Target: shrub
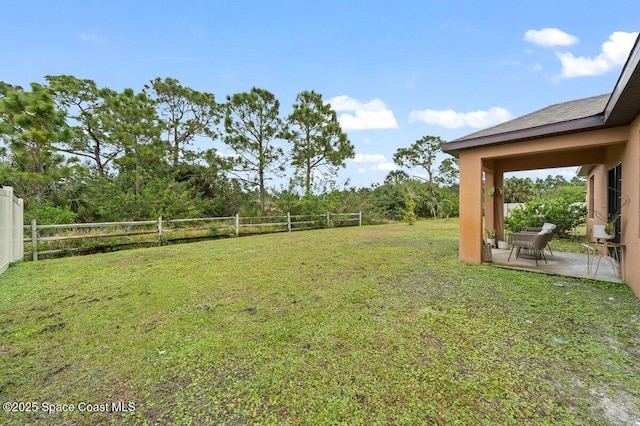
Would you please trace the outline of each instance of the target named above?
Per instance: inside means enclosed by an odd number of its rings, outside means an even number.
[[[559,236],[568,237],[574,228],[585,223],[586,217],[586,206],[582,203],[577,203],[564,199],[556,198],[541,202],[537,201],[525,203],[525,205],[514,209],[509,216],[504,221],[506,229],[512,232],[518,231],[525,226],[540,227],[546,222],[552,223],[557,226],[555,233]]]
[[[68,206],[61,207],[48,203],[31,203],[28,209],[25,209],[24,214],[24,223],[29,225],[34,217],[37,221],[38,225],[57,224],[68,224],[75,223],[76,215]]]
[[[416,204],[412,193],[407,189],[406,189],[404,194],[405,198],[405,204],[406,208],[404,216],[404,220],[410,225],[414,225],[416,221],[416,217],[415,210]]]

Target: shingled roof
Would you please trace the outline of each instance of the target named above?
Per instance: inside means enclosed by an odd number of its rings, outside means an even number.
[[[609,99],[610,94],[596,96],[553,105],[549,106],[537,111],[506,122],[474,133],[455,140],[460,141],[513,132],[520,130],[528,129],[590,117],[602,115]]]
[[[556,104],[506,122],[468,135],[444,144],[442,150],[456,156],[460,150],[484,146],[509,143],[525,140],[534,139],[569,133],[582,132],[599,128],[619,126],[628,124],[640,114],[640,35],[637,39],[612,93]]]

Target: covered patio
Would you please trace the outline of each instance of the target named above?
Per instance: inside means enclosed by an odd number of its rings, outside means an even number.
[[[472,263],[481,263],[485,229],[495,230],[496,240],[505,239],[503,215],[503,186],[505,173],[548,168],[580,166],[587,181],[586,196],[587,208],[586,227],[588,240],[595,243],[595,229],[615,219],[615,225],[609,237],[612,245],[607,248],[600,246],[598,252],[603,255],[596,279],[604,279],[608,276],[619,282],[615,274],[610,275],[611,262],[605,257],[611,247],[621,261],[622,277],[636,295],[640,297],[640,176],[640,56],[640,35],[634,45],[612,93],[555,104],[515,119],[443,144],[443,151],[458,157],[460,165],[460,227],[459,260]],[[514,266],[552,273],[562,270],[573,271],[570,275],[588,279],[587,254],[564,261],[562,252],[537,267],[532,260],[505,261],[509,251],[496,251],[494,264],[510,267]]]
[[[552,275],[585,279],[591,279],[608,282],[623,283],[622,279],[618,275],[610,259],[605,256],[599,257],[596,251],[590,250],[585,247],[585,252],[581,253],[565,252],[553,249],[553,256],[547,251],[545,254],[547,263],[540,259],[538,267],[533,259],[524,257],[516,258],[514,254],[508,261],[510,250],[498,249],[492,249],[492,265],[498,267],[509,269],[513,269]]]

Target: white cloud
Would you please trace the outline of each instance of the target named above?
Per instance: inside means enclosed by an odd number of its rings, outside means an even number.
[[[82,33],[84,34],[80,34],[80,38],[82,41],[89,42],[105,43],[107,41],[105,37],[100,37],[94,34],[88,34]]]
[[[578,43],[578,38],[572,35],[555,28],[545,28],[541,30],[528,30],[525,34],[523,39],[528,42],[547,47],[560,46],[569,46]]]
[[[385,156],[381,154],[356,154],[353,160],[354,162],[361,163],[366,162],[379,163],[386,162],[387,160]]]
[[[451,110],[433,110],[429,109],[420,111],[412,111],[410,114],[410,122],[418,121],[422,121],[428,124],[433,124],[453,129],[468,126],[475,128],[483,128],[502,123],[511,119],[512,115],[505,108],[493,107],[486,111],[482,110],[464,113],[458,112]]]
[[[371,167],[371,170],[388,171],[392,171],[397,169],[398,167],[395,163],[391,162],[383,162],[385,163],[380,163],[375,165]]]
[[[561,76],[567,78],[583,76],[592,76],[604,74],[616,66],[620,66],[625,63],[638,35],[637,32],[630,33],[624,32],[614,32],[605,43],[602,44],[602,49],[600,54],[594,58],[584,56],[578,57],[569,52],[555,54],[562,63],[562,71]]]
[[[363,173],[367,171],[389,171],[396,170],[397,166],[392,162],[387,160],[385,156],[381,154],[356,154],[353,160],[356,163],[375,163],[368,168],[369,169],[361,167],[357,169],[359,173]]]
[[[388,109],[385,103],[379,99],[374,99],[366,103],[364,103],[345,95],[330,98],[328,101],[336,112],[347,111],[352,113],[345,113],[339,114],[338,119],[343,130],[388,129],[398,127],[392,111]]]

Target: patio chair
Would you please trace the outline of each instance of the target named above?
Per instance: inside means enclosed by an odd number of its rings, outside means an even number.
[[[511,251],[508,260],[509,262],[515,248],[516,252],[516,258],[519,258],[522,250],[534,256],[536,266],[539,266],[538,262],[538,258],[542,258],[547,263],[546,257],[544,255],[544,250],[552,236],[552,231],[549,229],[543,229],[537,233],[525,232],[518,232],[510,234],[509,238],[509,242],[511,245]]]
[[[521,232],[537,233],[543,230],[548,229],[552,231],[552,234],[555,229],[556,229],[557,225],[550,223],[545,222],[542,227],[528,227],[528,226],[521,229]],[[553,257],[553,253],[550,247],[549,242],[547,242],[547,248]],[[549,239],[549,241],[552,239],[553,233],[552,235]]]

